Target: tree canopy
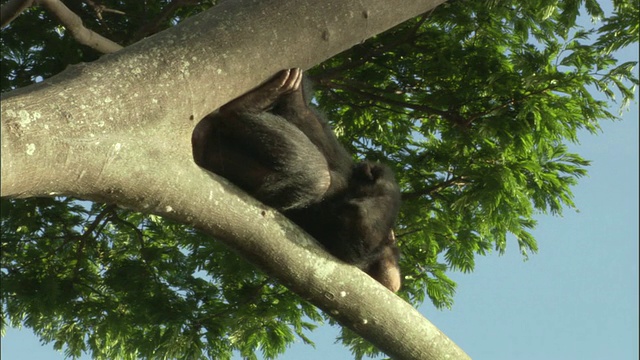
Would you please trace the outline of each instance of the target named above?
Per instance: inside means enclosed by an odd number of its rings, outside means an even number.
[[[567,150],[567,142],[577,142],[579,129],[598,133],[601,121],[616,120],[615,112],[606,105],[613,98],[623,107],[632,99],[638,80],[631,74],[636,62],[618,63],[611,52],[638,41],[640,9],[637,1],[613,0],[614,12],[607,16],[597,1],[453,1],[401,24],[315,66],[308,72],[315,85],[315,103],[326,113],[340,139],[356,157],[382,161],[393,167],[402,189],[403,205],[396,232],[402,255],[403,286],[399,294],[414,306],[428,299],[439,309],[453,305],[456,284],[447,277],[447,270],[474,271],[474,256],[505,251],[511,235],[525,258],[538,250],[530,231],[536,225],[533,216],[540,213],[558,214],[573,207],[571,188],[585,174],[589,161]],[[229,358],[234,350],[247,358],[256,358],[256,351],[271,359],[284,352],[296,336],[312,344],[307,331],[333,319],[219,242],[213,242],[191,225],[102,203],[66,197],[16,199],[2,197],[2,227],[2,327],[25,325],[72,357],[87,351],[97,358]],[[51,77],[72,64],[97,60],[102,52],[115,51],[172,26],[213,6],[211,1],[174,0],[134,1],[69,1],[64,4],[82,20],[82,25],[105,38],[99,46],[84,42],[48,0],[26,8],[11,21],[5,17],[8,6],[31,1],[3,1],[2,60],[1,90],[4,94]],[[378,353],[374,347],[345,327],[341,339],[358,358]],[[575,22],[580,14],[588,15],[599,26],[593,29],[580,29]]]

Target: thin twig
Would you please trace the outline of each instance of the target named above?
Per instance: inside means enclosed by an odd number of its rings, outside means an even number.
[[[102,20],[102,13],[106,13],[106,12],[118,14],[123,15],[125,15],[125,12],[118,10],[107,8],[105,5],[99,4],[91,0],[84,0],[84,2],[91,6],[96,14],[96,17],[100,20]]]

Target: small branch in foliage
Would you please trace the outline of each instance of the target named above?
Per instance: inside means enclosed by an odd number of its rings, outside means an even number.
[[[331,83],[331,87],[342,89],[358,95],[365,99],[372,101],[390,104],[396,106],[438,115],[444,118],[449,118],[453,115],[448,111],[443,111],[425,105],[413,104],[408,102],[389,99],[388,97],[378,95],[370,91],[367,91],[357,87],[346,84]]]
[[[485,111],[475,114],[469,117],[465,122],[464,126],[467,127],[476,120],[483,117],[503,109],[512,106],[522,103],[526,100],[535,95],[539,95],[553,90],[553,88],[550,84],[549,86],[543,88],[535,91],[530,92],[521,98],[518,99],[512,98],[503,103]]]
[[[144,235],[142,231],[138,227],[132,223],[125,220],[119,217],[119,215],[116,210],[116,207],[109,207],[110,214],[109,219],[110,221],[119,223],[123,225],[132,229],[136,235],[137,238],[140,243],[140,247],[141,249],[145,248],[144,239]]]
[[[249,304],[253,303],[262,296],[264,295],[264,288],[271,282],[267,279],[251,287],[250,291],[246,297],[242,300],[231,303],[226,307],[222,310],[217,312],[212,313],[208,313],[206,316],[195,319],[195,321],[199,323],[209,320],[217,318],[222,318],[228,316],[232,311],[236,311],[240,306]]]
[[[442,191],[442,190],[451,186],[464,186],[470,183],[463,177],[454,177],[450,179],[429,187],[427,187],[418,191],[408,192],[402,192],[402,200],[409,200],[418,198],[425,195],[430,195],[432,196],[436,193]]]
[[[93,221],[82,234],[81,237],[86,239],[86,238],[90,237],[93,232],[98,228],[98,225],[100,225],[105,217],[111,213],[116,207],[113,205],[107,205],[94,219]]]
[[[84,0],[84,2],[91,6],[94,10],[98,19],[102,20],[102,13],[108,13],[106,12],[113,13],[123,15],[125,15],[125,12],[118,10],[107,8],[105,5],[99,4],[91,0]]]

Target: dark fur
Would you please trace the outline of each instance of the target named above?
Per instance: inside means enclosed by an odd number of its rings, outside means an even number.
[[[330,252],[339,258],[360,268],[393,291],[400,288],[399,255],[392,229],[399,210],[400,192],[392,172],[385,165],[366,161],[355,165],[351,157],[339,143],[326,121],[309,108],[301,87],[302,71],[296,68],[281,71],[266,83],[223,106],[217,112],[206,116],[196,128],[192,140],[195,160],[198,165],[228,179],[267,205],[275,207],[317,239]]]

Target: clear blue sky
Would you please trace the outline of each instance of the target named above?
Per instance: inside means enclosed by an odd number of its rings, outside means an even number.
[[[571,150],[592,161],[588,177],[582,178],[573,190],[579,211],[566,210],[563,217],[538,216],[539,223],[533,233],[539,244],[539,252],[524,263],[515,243],[511,242],[504,256],[492,255],[476,258],[476,270],[472,274],[451,273],[451,277],[459,284],[452,310],[439,311],[429,304],[423,305],[419,310],[475,360],[599,360],[603,359],[626,360],[639,360],[639,248],[639,147],[638,104],[637,100],[624,114],[621,121],[602,123],[603,133],[596,136],[583,132],[580,145],[571,146]],[[8,329],[1,345],[2,360],[59,360],[65,357],[53,349],[52,344],[42,346],[30,330]],[[348,350],[334,343],[338,329],[325,326],[310,334],[311,339],[317,343],[315,349],[298,342],[279,359],[285,360],[300,360],[353,359]],[[622,61],[638,60],[638,44],[616,55]]]

